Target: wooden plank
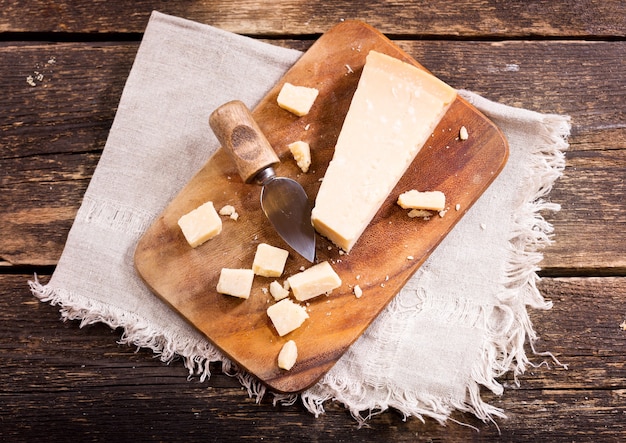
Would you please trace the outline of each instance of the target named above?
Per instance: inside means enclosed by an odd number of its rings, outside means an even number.
[[[472,89],[491,99],[544,112],[572,114],[573,131],[565,176],[558,182],[551,199],[564,207],[560,213],[546,216],[555,223],[557,243],[546,251],[545,268],[554,275],[572,269],[601,270],[606,273],[623,272],[624,249],[621,232],[614,225],[623,226],[623,205],[616,190],[623,189],[624,151],[626,132],[624,108],[614,104],[626,102],[625,42],[403,42],[399,45],[438,76],[454,86]],[[87,43],[31,44],[0,44],[0,87],[6,96],[0,107],[0,130],[4,146],[0,153],[0,216],[9,222],[0,224],[0,256],[5,264],[55,264],[60,254],[71,222],[106,139],[123,86],[137,49],[137,43],[108,45]],[[38,70],[44,73],[44,80],[31,87],[25,79]],[[284,45],[306,49],[302,42],[280,41]],[[42,70],[53,57],[56,62],[47,70]],[[593,196],[606,196],[596,202]],[[580,205],[581,194],[585,206]],[[22,226],[29,219],[30,226]]]
[[[488,37],[507,38],[535,36],[581,37],[624,36],[626,31],[626,12],[623,1],[615,0],[596,2],[569,0],[556,2],[515,0],[503,3],[496,0],[444,2],[388,2],[382,3],[372,0],[359,2],[358,6],[348,0],[341,0],[327,3],[321,8],[317,3],[300,0],[239,2],[235,8],[226,0],[205,0],[193,2],[166,2],[150,0],[117,3],[67,0],[52,2],[41,0],[1,0],[0,7],[3,13],[0,19],[0,32],[108,33],[143,32],[151,11],[156,9],[162,12],[217,26],[234,32],[258,35],[278,35],[321,34],[341,20],[355,19],[367,22],[385,33],[397,36],[415,36]]]
[[[468,414],[454,413],[452,418],[476,427],[479,431],[451,422],[444,428],[430,419],[423,423],[413,417],[405,421],[394,410],[373,417],[368,428],[357,429],[356,423],[340,405],[328,403],[326,414],[316,419],[299,404],[274,407],[269,397],[258,404],[247,396],[235,379],[224,376],[216,365],[209,381],[187,380],[187,372],[179,360],[167,365],[154,358],[150,351],[115,344],[121,333],[101,324],[79,328],[78,321],[60,322],[58,309],[33,299],[26,284],[29,275],[0,275],[0,357],[2,361],[0,403],[0,432],[6,440],[34,440],[43,436],[50,442],[65,441],[70,433],[82,440],[99,440],[108,435],[122,436],[127,439],[171,441],[200,434],[210,441],[222,441],[236,437],[270,441],[302,435],[305,428],[307,441],[379,441],[389,438],[399,442],[427,439],[439,441],[507,441],[534,442],[540,438],[549,441],[622,441],[626,438],[626,385],[623,341],[626,333],[618,327],[625,318],[623,301],[626,296],[626,278],[572,278],[544,279],[540,286],[545,296],[555,301],[552,311],[531,311],[531,318],[540,337],[536,349],[551,351],[570,369],[543,366],[529,369],[520,379],[520,388],[508,386],[501,398],[485,391],[482,398],[507,411],[508,420],[498,420],[499,432],[495,425],[482,423]],[[536,364],[544,357],[532,357]],[[503,382],[512,384],[510,375]]]

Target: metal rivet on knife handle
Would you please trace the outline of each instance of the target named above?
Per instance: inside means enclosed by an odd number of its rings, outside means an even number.
[[[232,157],[243,181],[247,183],[252,182],[260,171],[279,162],[277,155],[244,103],[239,100],[235,100],[222,105],[213,112],[209,119],[209,124],[222,146]]]

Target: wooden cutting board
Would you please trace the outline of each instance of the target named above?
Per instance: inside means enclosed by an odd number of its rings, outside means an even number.
[[[263,242],[291,250],[282,280],[310,264],[290,249],[275,232],[260,209],[260,187],[242,183],[233,163],[224,150],[219,149],[168,206],[140,240],[135,253],[135,265],[138,273],[153,292],[177,311],[231,359],[274,390],[281,392],[296,392],[308,388],[327,372],[396,294],[500,172],[508,156],[507,144],[501,132],[483,115],[461,98],[457,98],[431,137],[350,253],[343,255],[323,237],[317,236],[317,260],[330,262],[343,281],[342,286],[329,295],[310,300],[306,307],[310,318],[298,329],[283,337],[278,336],[265,311],[274,301],[265,290],[274,279],[256,276],[250,298],[245,300],[217,293],[215,289],[221,268],[251,268],[257,244]],[[354,92],[368,51],[374,49],[421,67],[418,63],[375,29],[363,23],[350,21],[339,24],[323,35],[284,76],[252,112],[282,161],[276,169],[277,175],[291,177],[301,182],[312,202],[316,196]],[[241,217],[236,221],[224,217],[222,234],[193,250],[188,246],[177,224],[178,218],[206,201],[213,201],[217,209],[228,204],[234,206]],[[444,191],[449,208],[443,217],[437,215],[428,220],[407,217],[407,212],[396,204],[397,195],[411,189]],[[283,82],[318,88],[320,94],[310,113],[299,118],[277,106],[276,99]],[[300,173],[286,145],[297,140],[309,141],[312,152],[312,166],[307,174]],[[277,367],[277,356],[283,344],[291,338],[298,344],[298,361],[289,372]],[[468,129],[469,139],[463,141],[457,136],[462,125]],[[357,299],[352,291],[356,283],[363,289],[363,296]]]

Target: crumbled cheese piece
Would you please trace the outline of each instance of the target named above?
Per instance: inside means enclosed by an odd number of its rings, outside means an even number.
[[[284,288],[281,284],[276,281],[271,282],[269,288],[270,293],[276,301],[279,301],[289,296],[289,290]]]
[[[460,210],[461,206],[460,204],[456,204],[455,206],[455,210],[458,211]]]
[[[303,141],[297,141],[287,145],[294,158],[298,166],[304,173],[308,172],[311,162],[310,148],[309,144]]]
[[[269,245],[265,243],[260,243],[257,247],[252,267],[255,274],[266,277],[278,277],[282,275],[289,252],[286,250]]]
[[[296,299],[300,301],[305,301],[338,288],[342,282],[340,278],[333,269],[329,263],[325,261],[311,267],[303,271],[288,278],[291,289]]]
[[[280,107],[298,116],[303,116],[308,114],[319,92],[317,89],[303,86],[296,86],[290,83],[284,83],[284,84],[277,98],[277,102]]]
[[[408,257],[407,255],[407,260],[414,260],[414,256],[410,255]]]
[[[416,190],[410,190],[399,195],[397,202],[398,205],[405,209],[420,209],[440,211],[445,208],[445,194],[440,191],[432,191],[420,192]]]
[[[216,290],[222,294],[229,295],[240,298],[248,299],[251,291],[254,275],[253,271],[250,269],[238,269],[222,268]]]
[[[487,227],[486,224],[482,223],[481,222],[480,227],[482,230],[486,230]]]
[[[465,126],[463,126],[460,128],[459,135],[460,140],[467,140],[469,136],[468,132]]]
[[[220,218],[214,207],[213,203],[209,201],[200,206],[179,218],[178,224],[189,245],[194,248],[202,244],[220,233],[222,229],[222,223]]]
[[[444,217],[447,212],[447,210],[441,210],[443,211],[439,211],[439,215],[442,219]]]
[[[278,364],[279,368],[286,370],[290,370],[296,362],[298,353],[296,344],[293,340],[289,340],[284,344],[279,353],[278,358]]]
[[[430,219],[432,215],[432,213],[428,211],[420,209],[413,209],[407,213],[408,217],[413,218],[421,217],[422,218],[426,220]]]
[[[309,317],[304,307],[291,301],[290,299],[286,298],[267,308],[267,313],[279,335],[283,336],[300,327],[304,322]]]
[[[360,298],[362,296],[363,292],[359,285],[355,285],[353,289],[354,293],[356,298]]]
[[[231,219],[236,220],[238,219],[239,215],[236,211],[234,207],[231,205],[225,205],[219,210],[219,214],[225,216],[229,216]]]

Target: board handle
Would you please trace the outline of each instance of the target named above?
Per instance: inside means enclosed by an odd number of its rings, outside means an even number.
[[[264,170],[280,161],[274,150],[254,119],[251,113],[244,103],[238,100],[234,100],[224,104],[215,110],[209,117],[209,124],[222,146],[230,155],[236,164],[239,174],[245,183],[251,183],[260,171]]]

